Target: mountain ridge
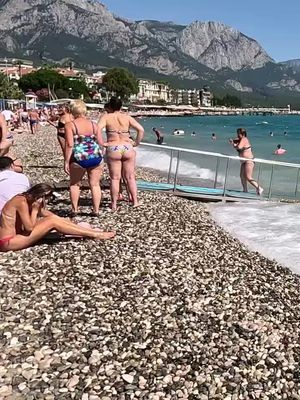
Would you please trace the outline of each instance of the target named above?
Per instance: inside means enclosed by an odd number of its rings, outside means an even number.
[[[281,91],[291,94],[299,94],[300,82],[298,70],[288,63],[276,64],[256,40],[220,22],[208,21],[195,21],[188,25],[152,20],[129,21],[110,12],[104,4],[95,0],[0,0],[0,55],[30,58],[42,61],[52,60],[56,62],[69,58],[82,65],[89,65],[91,69],[101,65],[119,65],[133,67],[139,70],[149,71],[169,77],[176,77],[181,81],[191,80],[198,84],[208,84],[221,90],[230,89],[239,93],[263,93],[267,96],[277,95]]]

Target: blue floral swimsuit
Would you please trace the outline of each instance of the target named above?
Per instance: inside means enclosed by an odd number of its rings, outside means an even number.
[[[85,168],[91,168],[100,165],[103,159],[100,147],[97,141],[94,124],[92,121],[93,134],[85,136],[79,134],[78,129],[74,121],[73,123],[75,128],[74,142],[73,151],[73,162],[77,163],[80,167]]]

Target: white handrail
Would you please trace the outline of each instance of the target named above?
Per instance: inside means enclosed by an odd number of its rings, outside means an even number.
[[[141,146],[151,147],[160,149],[161,150],[173,150],[188,153],[203,155],[212,156],[214,157],[228,159],[240,161],[249,161],[249,159],[236,156],[224,155],[226,154],[210,152],[198,150],[189,149],[185,148],[168,146],[164,145],[159,145],[142,142],[141,141]],[[276,165],[280,166],[300,169],[300,164],[281,162],[275,161],[256,158],[250,160],[259,163],[272,165]]]

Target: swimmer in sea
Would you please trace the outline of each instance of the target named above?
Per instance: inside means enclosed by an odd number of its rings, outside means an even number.
[[[286,149],[283,149],[280,143],[279,145],[278,143],[277,148],[274,152],[275,155],[282,155],[286,153]]]
[[[287,136],[288,135],[286,131],[284,131],[284,136]]]
[[[216,134],[214,133],[212,133],[211,138],[214,142],[217,138],[216,139]]]
[[[156,128],[154,126],[152,129],[155,134],[157,138],[157,144],[161,145],[162,143],[163,145],[164,138],[163,134]]]
[[[272,131],[269,133],[270,137],[273,137],[274,135],[274,133]]]
[[[193,137],[196,136],[196,132],[192,132],[191,136]]]

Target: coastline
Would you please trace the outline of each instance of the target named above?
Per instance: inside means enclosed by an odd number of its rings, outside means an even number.
[[[107,228],[117,228],[117,239],[111,242],[67,241],[40,244],[22,252],[1,254],[0,288],[3,316],[0,326],[0,333],[3,341],[0,397],[6,389],[6,400],[20,400],[35,396],[49,400],[76,398],[86,400],[125,400],[129,398],[153,399],[242,399],[259,398],[290,399],[299,397],[300,379],[298,370],[300,322],[300,278],[287,269],[248,249],[218,226],[212,219],[203,204],[158,193],[139,193],[144,205],[134,210],[124,203],[118,213],[110,213],[107,208],[108,194],[106,190],[100,220],[89,216],[89,194],[84,193],[82,220]],[[35,182],[60,180],[65,179],[61,155],[54,130],[46,128],[35,137],[25,134],[17,136],[17,152],[24,161],[26,174]],[[63,192],[63,196],[51,207],[61,215],[65,215],[69,208],[68,192]],[[153,179],[154,172],[142,169],[137,172],[140,178]],[[42,168],[28,168],[36,164]]]

